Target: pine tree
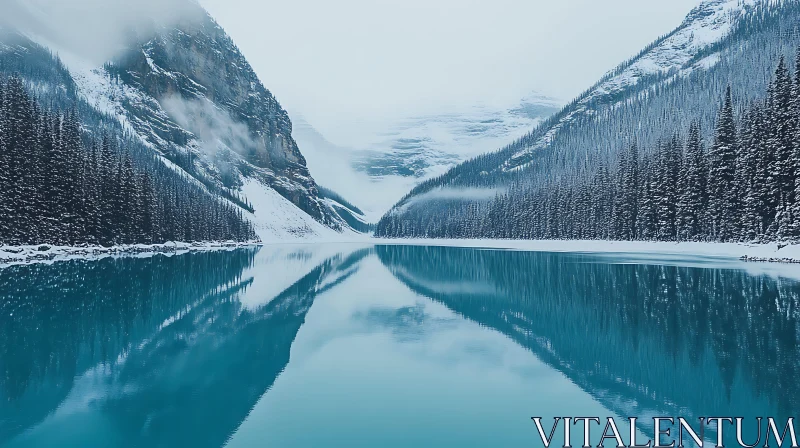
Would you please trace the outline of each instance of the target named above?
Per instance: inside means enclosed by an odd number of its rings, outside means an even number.
[[[115,208],[116,197],[115,158],[115,140],[110,136],[106,135],[103,139],[100,152],[98,168],[99,174],[100,219],[99,240],[100,244],[108,246],[113,245],[115,240],[116,227]]]
[[[84,178],[82,184],[82,193],[83,213],[82,220],[85,226],[86,240],[89,244],[100,244],[100,227],[101,199],[99,163],[98,159],[99,155],[99,148],[97,142],[93,142],[88,155],[85,159],[83,168]]]
[[[68,189],[65,195],[67,206],[65,219],[68,244],[77,244],[84,239],[86,223],[82,219],[85,214],[82,199],[82,169],[84,165],[84,150],[81,135],[80,123],[76,110],[72,109],[64,118],[62,136],[64,147],[64,153],[66,166],[64,166],[64,178]]]
[[[776,224],[776,233],[778,237],[783,239],[791,237],[793,221],[792,216],[792,207],[794,200],[795,167],[793,157],[794,150],[793,107],[793,84],[784,58],[781,57],[775,75],[771,114],[770,113],[772,126],[770,142],[770,150],[775,154],[771,174],[774,180],[775,200],[777,204]]]
[[[136,224],[141,222],[141,218],[140,199],[136,191],[137,185],[131,159],[129,154],[126,151],[122,156],[122,160],[119,166],[119,190],[120,208],[118,211],[119,215],[122,219],[119,220],[119,237],[120,241],[126,244],[130,244],[136,241]]]
[[[658,146],[660,152],[658,174],[659,181],[658,186],[658,236],[660,240],[667,241],[672,241],[676,239],[677,235],[676,227],[677,219],[678,190],[679,174],[681,162],[680,148],[677,135],[668,141]]]
[[[654,170],[657,164],[651,162],[649,157],[643,160],[642,170],[643,178],[642,176],[643,190],[640,199],[640,214],[638,222],[638,235],[641,240],[655,240],[658,235],[658,215],[657,213],[658,209],[655,197],[655,190],[658,188],[656,182],[656,176]]]
[[[625,202],[629,210],[627,220],[627,233],[629,239],[636,239],[636,229],[639,211],[638,208],[639,182],[640,178],[639,171],[639,151],[638,146],[635,142],[629,146],[628,166],[624,184]]]
[[[787,232],[794,238],[800,237],[800,48],[798,48],[795,66],[795,76],[794,89],[791,106],[791,123],[790,125],[792,134],[791,163],[794,175],[794,184],[793,199],[789,207],[793,218],[788,227]]]
[[[614,204],[614,218],[615,238],[623,240],[632,240],[636,238],[636,223],[638,216],[639,153],[637,143],[633,143],[620,156],[617,173],[616,192]]]
[[[731,241],[735,234],[736,225],[738,220],[734,187],[737,151],[737,138],[732,97],[730,87],[726,91],[724,103],[721,109],[715,133],[715,139],[712,151],[710,155],[710,172],[709,176],[711,187],[709,204],[711,224],[711,232],[714,238],[719,241]]]
[[[762,163],[763,156],[761,149],[759,128],[761,124],[760,112],[757,107],[752,106],[743,120],[741,140],[741,156],[739,160],[737,182],[738,192],[743,198],[743,206],[741,236],[745,241],[756,241],[765,231],[765,225],[764,218],[766,205],[764,196],[766,192],[764,187],[767,181],[766,170]]]
[[[704,232],[703,223],[706,212],[707,195],[706,188],[707,181],[706,176],[707,171],[705,154],[701,137],[700,123],[693,122],[690,126],[686,147],[684,168],[681,172],[681,195],[678,199],[678,208],[679,236],[680,240],[694,241],[700,239]]]
[[[38,157],[34,164],[35,168],[36,183],[43,187],[37,188],[38,216],[36,234],[51,236],[41,242],[54,243],[53,237],[58,233],[58,225],[57,218],[53,213],[57,205],[54,200],[56,187],[52,181],[56,164],[54,158],[56,151],[55,147],[56,143],[53,133],[53,117],[45,111],[41,117],[39,128]]]

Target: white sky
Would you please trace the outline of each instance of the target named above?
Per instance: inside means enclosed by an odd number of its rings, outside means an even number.
[[[288,110],[301,113],[330,140],[346,145],[353,133],[406,116],[483,102],[505,104],[533,90],[568,101],[595,82],[602,75],[658,37],[678,26],[697,0],[199,0],[234,39],[265,84]]]

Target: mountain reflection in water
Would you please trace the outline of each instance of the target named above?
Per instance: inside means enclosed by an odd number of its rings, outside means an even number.
[[[797,414],[799,398],[794,375],[798,366],[798,282],[788,278],[750,274],[734,262],[723,265],[671,262],[620,263],[611,256],[410,246],[346,247],[306,247],[291,250],[270,248],[20,266],[0,269],[0,446],[201,446],[244,445],[240,427],[262,426],[264,441],[275,435],[257,406],[274,407],[270,391],[283,374],[288,383],[279,395],[281,417],[297,424],[280,427],[281,437],[315,423],[303,420],[303,413],[284,403],[306,404],[290,387],[292,376],[305,375],[302,357],[335,349],[366,357],[369,351],[342,336],[356,332],[363,341],[389,331],[395,342],[381,354],[402,363],[409,354],[394,351],[413,344],[424,344],[431,325],[495,332],[565,379],[565,385],[586,396],[586,403],[575,403],[573,415],[584,415],[590,401],[599,404],[611,416],[680,416],[690,419],[711,415],[784,418]],[[541,444],[528,417],[547,413],[532,400],[528,412],[502,431]],[[450,434],[433,420],[419,437],[435,446],[447,445]],[[402,379],[386,377],[378,390],[387,406],[403,397],[389,385]],[[333,391],[343,382],[334,374],[313,379]],[[349,404],[366,403],[374,398],[375,390],[349,396]],[[485,418],[498,409],[472,409],[475,419]],[[325,300],[320,316],[307,318],[318,300]],[[477,362],[497,368],[499,361],[487,354]],[[362,446],[357,443],[327,439],[328,446]],[[411,413],[395,425],[419,423]],[[435,383],[434,371],[423,370],[420,375]],[[388,293],[372,294],[375,281]],[[468,388],[493,388],[490,380]],[[416,297],[413,304],[400,303],[399,297]],[[332,421],[347,422],[347,415],[334,415]],[[364,368],[342,362],[341,370]],[[366,391],[366,385],[354,384],[353,389]],[[554,386],[528,383],[534,389]],[[363,447],[371,439],[365,430]]]

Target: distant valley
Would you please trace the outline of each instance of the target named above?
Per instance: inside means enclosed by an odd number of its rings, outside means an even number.
[[[371,136],[371,143],[351,147],[332,143],[299,113],[290,112],[293,123],[293,135],[306,159],[310,172],[319,183],[338,192],[362,208],[367,216],[374,222],[409,191],[424,180],[442,174],[452,167],[470,158],[486,152],[493,151],[531,131],[540,123],[560,109],[561,101],[533,92],[513,104],[503,106],[476,104],[470,107],[456,108],[440,113],[422,114],[401,119]]]

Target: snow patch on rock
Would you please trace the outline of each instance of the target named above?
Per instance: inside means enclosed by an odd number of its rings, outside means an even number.
[[[255,213],[247,213],[246,217],[250,219],[256,232],[264,243],[297,240],[318,240],[322,239],[332,241],[338,240],[343,234],[349,234],[348,230],[341,233],[323,225],[301,210],[273,189],[254,179],[246,179],[241,190],[246,201],[252,205]]]

